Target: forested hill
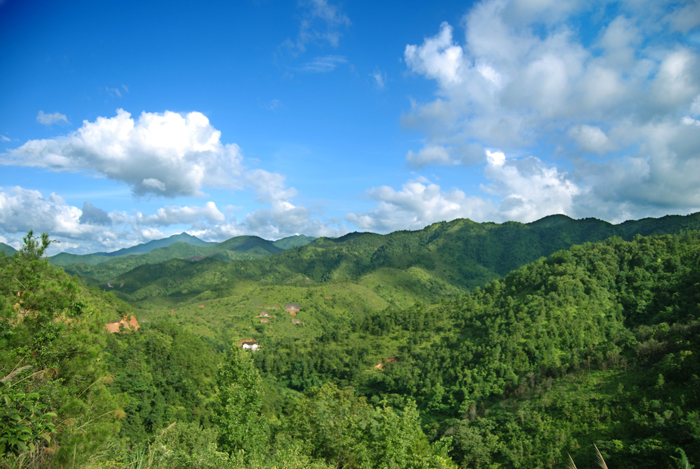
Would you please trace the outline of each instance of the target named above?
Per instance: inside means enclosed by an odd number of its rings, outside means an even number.
[[[250,280],[267,284],[282,284],[307,279],[312,282],[351,281],[366,286],[388,301],[395,303],[407,295],[428,301],[486,284],[521,266],[576,244],[603,240],[615,235],[629,241],[636,235],[677,233],[683,230],[700,229],[700,213],[686,216],[669,216],[658,219],[647,219],[615,225],[595,219],[574,220],[562,215],[551,216],[532,223],[478,223],[462,219],[434,224],[417,231],[399,231],[386,235],[367,233],[352,233],[337,239],[319,238],[308,244],[262,259],[228,264],[209,260],[206,266],[177,261],[160,265],[143,266],[113,279],[112,284],[123,286],[114,290],[136,297],[179,294],[183,289],[194,295],[209,290],[225,295],[238,280]]]
[[[620,469],[691,468],[700,461],[700,234],[699,230],[680,234],[586,243],[541,259],[469,293],[432,304],[344,317],[319,325],[322,333],[293,339],[257,331],[258,352],[241,351],[238,340],[223,344],[210,336],[191,333],[179,312],[148,321],[141,317],[141,329],[106,335],[103,323],[133,311],[113,296],[90,289],[41,258],[49,236],[39,245],[29,243],[12,258],[0,256],[0,400],[0,467],[218,468],[346,468],[399,467],[409,469],[501,468],[517,467],[558,468],[570,465],[569,454],[579,468],[596,467],[596,445],[610,467]],[[205,266],[216,259],[189,264]],[[240,334],[255,334],[248,326]]]
[[[155,264],[173,259],[187,259],[193,261],[208,258],[213,258],[228,261],[246,259],[258,259],[282,252],[282,248],[277,247],[271,242],[255,236],[239,236],[217,244],[199,246],[184,242],[178,242],[138,255],[133,254],[106,258],[95,255],[79,256],[62,253],[51,259],[52,263],[63,265],[66,272],[79,276],[90,281],[103,282],[145,264]]]
[[[5,254],[9,256],[15,253],[16,251],[15,249],[8,245],[3,243],[0,243],[0,251],[5,253]]]
[[[329,381],[351,386],[373,402],[410,397],[418,402],[428,435],[454,437],[453,458],[465,467],[565,467],[570,453],[580,467],[595,467],[593,444],[598,445],[611,468],[685,467],[684,457],[700,465],[700,231],[680,235],[636,239],[630,243],[615,237],[601,243],[580,245],[528,265],[468,295],[429,306],[379,312],[363,319],[329,326],[315,341],[266,341],[255,359],[265,376],[282,386],[304,391]]]
[[[67,272],[81,277],[93,283],[103,282],[109,280],[138,266],[146,264],[154,264],[172,259],[200,260],[206,257],[211,257],[227,261],[247,259],[257,259],[276,254],[293,247],[302,246],[311,242],[314,238],[301,235],[283,238],[274,242],[255,236],[237,236],[220,243],[207,243],[185,233],[109,253],[99,253],[84,255],[61,253],[49,258],[53,264],[63,266]]]

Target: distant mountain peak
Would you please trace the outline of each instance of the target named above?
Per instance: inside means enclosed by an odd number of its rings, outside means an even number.
[[[145,254],[159,248],[165,247],[178,242],[184,242],[196,246],[207,246],[215,244],[206,242],[196,237],[185,232],[181,232],[183,233],[172,235],[169,237],[151,241],[128,248],[121,249],[113,252],[104,254],[109,257],[113,257],[131,254]]]

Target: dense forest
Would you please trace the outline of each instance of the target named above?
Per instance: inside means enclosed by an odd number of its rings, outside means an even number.
[[[328,468],[567,467],[596,467],[599,453],[610,468],[689,468],[700,462],[700,231],[683,231],[691,217],[651,220],[620,233],[622,225],[578,224],[576,232],[598,241],[579,244],[563,218],[548,217],[523,241],[522,225],[469,226],[470,222],[439,224],[425,230],[387,235],[354,235],[338,240],[321,239],[260,260],[228,262],[212,258],[196,261],[175,260],[138,267],[125,275],[121,299],[67,274],[44,258],[50,239],[29,234],[22,249],[10,257],[0,253],[0,433],[1,467],[206,468]],[[301,324],[283,323],[281,315],[267,325],[252,317],[260,306],[287,298],[302,303]],[[107,335],[104,323],[136,313],[141,328]],[[255,352],[240,349],[238,340],[254,336],[262,346]],[[411,279],[422,278],[419,293],[399,298],[397,292],[411,290]],[[486,229],[501,230],[495,239],[482,234]],[[393,291],[378,285],[393,280]],[[234,266],[244,272],[228,278]]]

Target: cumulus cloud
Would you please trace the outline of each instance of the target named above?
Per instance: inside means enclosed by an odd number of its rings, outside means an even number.
[[[287,187],[284,176],[259,169],[248,172],[248,181],[258,195],[257,201],[271,205],[270,207],[258,210],[247,215],[243,224],[249,232],[257,234],[268,239],[274,239],[296,234],[305,234],[313,236],[338,236],[346,233],[347,229],[343,226],[338,226],[338,220],[323,220],[312,217],[312,213],[305,207],[295,205],[292,200],[297,194],[296,189]]]
[[[235,236],[255,234],[266,239],[276,239],[296,234],[305,234],[313,236],[339,236],[348,232],[347,228],[337,220],[325,220],[301,206],[294,205],[291,200],[296,191],[285,187],[283,178],[276,174],[261,171],[257,175],[259,182],[256,190],[259,194],[259,200],[268,206],[243,215],[239,221],[236,208],[228,206],[221,209],[211,200],[200,206],[179,206],[171,205],[159,208],[153,213],[114,211],[109,213],[87,201],[83,203],[82,209],[69,204],[54,192],[45,198],[39,191],[25,189],[20,187],[0,188],[0,236],[15,246],[28,231],[46,232],[61,243],[51,251],[63,250],[78,253],[111,251],[186,231],[205,240],[220,242]]]
[[[429,143],[415,153],[410,149],[406,156],[407,165],[411,168],[421,168],[426,165],[453,165],[472,164],[480,162],[484,160],[485,150],[481,145],[475,144],[467,144],[455,146],[447,146],[437,145]]]
[[[214,202],[209,201],[202,207],[188,207],[168,206],[157,210],[156,214],[145,216],[139,212],[136,216],[134,221],[140,225],[167,226],[181,224],[190,224],[199,229],[205,225],[215,225],[225,221],[225,217],[223,213],[219,211]]]
[[[94,122],[85,121],[79,129],[64,137],[29,141],[17,149],[10,150],[1,157],[0,163],[7,164],[49,168],[55,171],[86,171],[128,184],[136,196],[150,194],[169,197],[181,195],[203,195],[202,188],[206,186],[233,190],[242,188],[243,157],[237,144],[222,144],[220,140],[221,133],[213,127],[203,113],[193,112],[183,115],[167,111],[161,114],[144,112],[135,121],[127,111],[119,109],[116,116],[111,118],[100,117]]]
[[[85,201],[83,205],[82,212],[79,218],[79,224],[96,225],[111,225],[112,221],[107,212],[95,206],[89,202]]]
[[[500,221],[511,220],[527,222],[533,221],[553,213],[568,214],[574,214],[573,200],[581,191],[580,187],[570,179],[568,174],[559,172],[556,167],[546,165],[536,157],[530,157],[519,159],[506,160],[502,152],[489,153],[489,162],[485,170],[485,175],[492,183],[482,186],[482,190],[487,193],[499,196],[500,200],[497,213],[491,216]]]
[[[366,213],[348,213],[346,219],[363,229],[385,232],[401,229],[419,229],[431,223],[458,218],[467,218],[477,221],[495,221],[499,222],[511,220],[529,222],[553,213],[574,214],[574,198],[582,193],[582,189],[571,178],[569,174],[561,172],[555,167],[547,165],[536,157],[530,157],[508,160],[503,152],[487,150],[484,174],[490,183],[480,186],[483,194],[497,197],[469,196],[459,189],[444,190],[438,185],[422,177],[408,182],[399,190],[384,186],[368,190],[365,195],[376,202],[376,207]]]
[[[30,230],[37,232],[48,232],[55,235],[73,238],[89,234],[93,229],[80,223],[81,210],[76,207],[67,205],[63,199],[54,193],[45,198],[39,191],[24,189],[20,187],[13,187],[8,189],[0,188],[0,227],[4,233],[25,233]]]
[[[579,125],[570,128],[568,134],[571,137],[576,141],[584,152],[588,152],[601,154],[614,149],[614,148],[607,136],[599,127],[587,125]]]
[[[135,121],[127,111],[117,110],[117,116],[84,123],[80,128],[64,137],[31,141],[0,156],[2,164],[48,168],[55,171],[76,171],[108,178],[128,184],[136,196],[157,195],[169,197],[202,195],[205,187],[233,190],[251,190],[257,195],[257,206],[237,218],[230,206],[220,210],[212,200],[201,206],[165,206],[150,214],[115,211],[108,213],[86,201],[81,209],[67,204],[55,193],[46,199],[41,193],[17,187],[7,191],[0,190],[0,232],[11,233],[15,238],[27,230],[46,231],[66,241],[65,247],[78,246],[85,251],[117,248],[160,237],[167,231],[188,229],[212,241],[222,241],[228,237],[243,234],[255,234],[271,239],[302,233],[314,236],[342,235],[348,230],[337,220],[323,218],[321,212],[314,212],[292,202],[298,194],[295,188],[287,186],[283,175],[258,168],[252,169],[244,167],[241,151],[237,145],[221,143],[220,134],[201,113],[194,112],[184,115],[168,112],[162,114],[145,112]],[[68,239],[81,241],[78,245]]]
[[[478,197],[468,197],[462,190],[454,189],[445,192],[437,185],[424,178],[408,181],[399,191],[387,186],[376,187],[366,191],[366,196],[376,202],[376,207],[367,213],[346,213],[346,219],[360,228],[364,230],[387,232],[399,229],[419,229],[431,223],[459,218],[483,219],[490,212],[494,210],[490,202]]]
[[[422,103],[412,102],[411,110],[402,117],[402,124],[425,135],[423,146],[406,153],[406,163],[410,167],[486,164],[484,175],[492,181],[484,186],[505,199],[512,208],[499,211],[522,220],[521,207],[540,211],[540,204],[548,204],[545,211],[596,216],[589,201],[598,201],[600,212],[616,212],[602,204],[625,204],[625,213],[646,216],[657,209],[681,211],[700,206],[696,201],[700,155],[694,143],[700,138],[700,129],[695,123],[700,115],[700,56],[697,49],[676,41],[675,31],[686,33],[697,26],[697,2],[645,2],[642,8],[634,2],[620,2],[616,17],[599,14],[600,4],[538,0],[488,0],[475,4],[463,19],[461,37],[450,24],[442,22],[435,35],[405,47],[404,59],[409,71],[436,83],[435,99]],[[495,148],[513,155],[533,155],[534,160],[521,157],[494,167],[486,151]],[[544,184],[551,191],[527,198],[517,186],[525,181]],[[564,172],[548,161],[566,156],[569,168]],[[585,30],[577,23],[583,15],[588,18]],[[593,153],[602,159],[597,163],[587,160]]]
[[[46,126],[50,126],[56,123],[63,123],[67,124],[69,123],[67,119],[66,115],[62,114],[58,112],[47,114],[40,110],[36,118],[37,122]]]

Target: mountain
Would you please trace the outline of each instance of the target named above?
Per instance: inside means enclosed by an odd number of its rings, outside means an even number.
[[[84,255],[65,253],[60,253],[50,258],[52,263],[63,267],[78,263],[94,266],[108,261],[112,258],[136,254],[143,255],[159,250],[155,256],[113,262],[100,271],[113,272],[113,276],[128,270],[124,270],[128,265],[132,268],[146,263],[161,262],[165,260],[176,258],[199,258],[211,255],[216,255],[220,258],[226,260],[256,258],[278,253],[284,250],[305,245],[315,239],[304,235],[298,235],[271,242],[258,237],[250,236],[235,237],[221,243],[205,242],[186,233],[181,234],[108,253],[101,252]],[[79,266],[68,269],[76,274],[86,276],[91,276],[88,271],[96,278],[103,279],[111,278],[84,267]],[[179,243],[196,248],[212,248],[210,249],[191,249],[186,246],[181,246],[168,250],[164,249]],[[233,256],[226,251],[238,252]]]
[[[155,240],[128,248],[121,249],[113,252],[102,254],[108,257],[113,257],[134,254],[139,254],[148,253],[156,249],[166,247],[180,242],[199,247],[212,245],[216,243],[210,243],[203,241],[196,237],[183,232],[183,233],[171,236],[163,239]]]
[[[526,264],[578,243],[600,241],[616,235],[628,241],[638,234],[665,234],[700,228],[700,213],[686,216],[675,216],[627,222],[617,225],[594,219],[574,220],[562,215],[547,217],[532,223],[479,223],[462,219],[434,224],[417,231],[399,231],[386,235],[370,233],[352,233],[336,239],[320,238],[304,246],[261,259],[242,262],[208,264],[208,270],[186,263],[177,263],[177,283],[172,283],[170,267],[148,267],[148,276],[138,271],[114,275],[115,283],[124,284],[123,292],[141,297],[179,295],[183,289],[192,294],[215,289],[221,295],[231,294],[237,283],[245,280],[270,285],[342,282],[352,282],[369,288],[391,304],[399,305],[420,301],[432,301],[484,285]]]
[[[273,242],[254,236],[238,236],[223,242],[216,245],[216,252],[223,250],[237,252],[248,252],[252,254],[257,254],[264,256],[281,253],[285,249],[276,246]]]
[[[700,230],[692,230],[696,216],[613,224],[551,216],[532,224],[480,224],[462,220],[384,236],[357,232],[338,239],[323,239],[276,254],[268,241],[253,237],[227,241],[229,253],[267,252],[264,259],[228,262],[211,255],[198,261],[178,259],[143,265],[118,277],[126,281],[110,290],[133,302],[130,306],[31,256],[0,257],[0,300],[3,308],[0,368],[6,370],[0,390],[7,408],[21,419],[29,443],[38,445],[49,436],[54,447],[41,458],[82,467],[98,459],[113,467],[132,467],[134,461],[153,467],[241,467],[218,436],[224,433],[244,435],[253,422],[261,432],[254,440],[258,461],[246,467],[445,467],[612,467],[621,469],[690,468],[700,460]],[[468,292],[456,279],[453,270],[470,259],[488,275],[496,275],[511,262],[497,247],[503,243],[518,260],[560,244],[622,232],[603,241],[582,243],[527,264]],[[105,323],[136,314],[140,329],[105,335]],[[8,450],[23,457],[32,451],[11,441],[13,426],[0,429]],[[239,349],[241,339],[255,340],[260,346],[255,353]],[[160,251],[204,249],[177,242]],[[412,295],[421,302],[401,307],[399,295]],[[293,316],[284,310],[284,303],[298,303],[302,308]],[[158,255],[159,248],[148,254],[116,257],[125,260]],[[33,382],[25,379],[49,367],[53,370]],[[144,442],[135,459],[128,443]],[[430,305],[425,303],[438,291],[444,295]],[[70,422],[84,422],[79,433]],[[654,236],[634,234],[646,230]]]
[[[73,264],[81,263],[89,265],[97,265],[110,259],[111,258],[103,253],[81,255],[62,252],[53,256],[49,259],[52,264],[59,266],[67,266]]]
[[[196,237],[183,232],[183,233],[171,236],[167,238],[156,240],[111,252],[100,252],[83,255],[72,254],[63,252],[51,257],[50,262],[56,265],[63,266],[67,266],[73,264],[81,263],[93,266],[107,261],[111,258],[129,255],[150,253],[154,250],[162,248],[178,243],[184,243],[193,246],[201,247],[214,245],[217,243],[210,243],[203,241]],[[139,265],[137,262],[134,266]]]
[[[353,388],[370,401],[398,403],[407,397],[416,401],[431,438],[453,437],[452,458],[463,467],[564,467],[570,455],[579,467],[595,467],[595,444],[611,468],[689,467],[672,461],[700,462],[700,333],[700,263],[700,230],[676,235],[634,238],[633,242],[614,237],[602,242],[579,245],[533,262],[468,294],[429,305],[402,310],[389,309],[324,328],[322,335],[306,341],[260,339],[263,347],[254,359],[268,381],[304,393],[328,381]]]
[[[312,242],[315,238],[309,236],[303,235],[296,235],[277,240],[273,244],[278,247],[284,250],[293,248],[303,246]]]
[[[96,255],[83,256],[85,261],[81,258],[79,263],[64,264],[64,270],[68,273],[82,277],[89,283],[97,283],[104,282],[144,264],[156,264],[173,259],[185,259],[193,261],[201,260],[208,257],[213,257],[225,261],[258,259],[283,252],[280,248],[274,246],[272,242],[253,236],[238,236],[218,244],[208,243],[202,247],[185,242],[177,242],[161,248],[157,248],[145,254],[129,255],[101,259]],[[59,263],[64,259],[76,260],[70,254],[58,259]]]
[[[17,252],[16,249],[15,249],[8,245],[3,243],[0,243],[0,251],[4,252],[7,256],[10,256]]]

